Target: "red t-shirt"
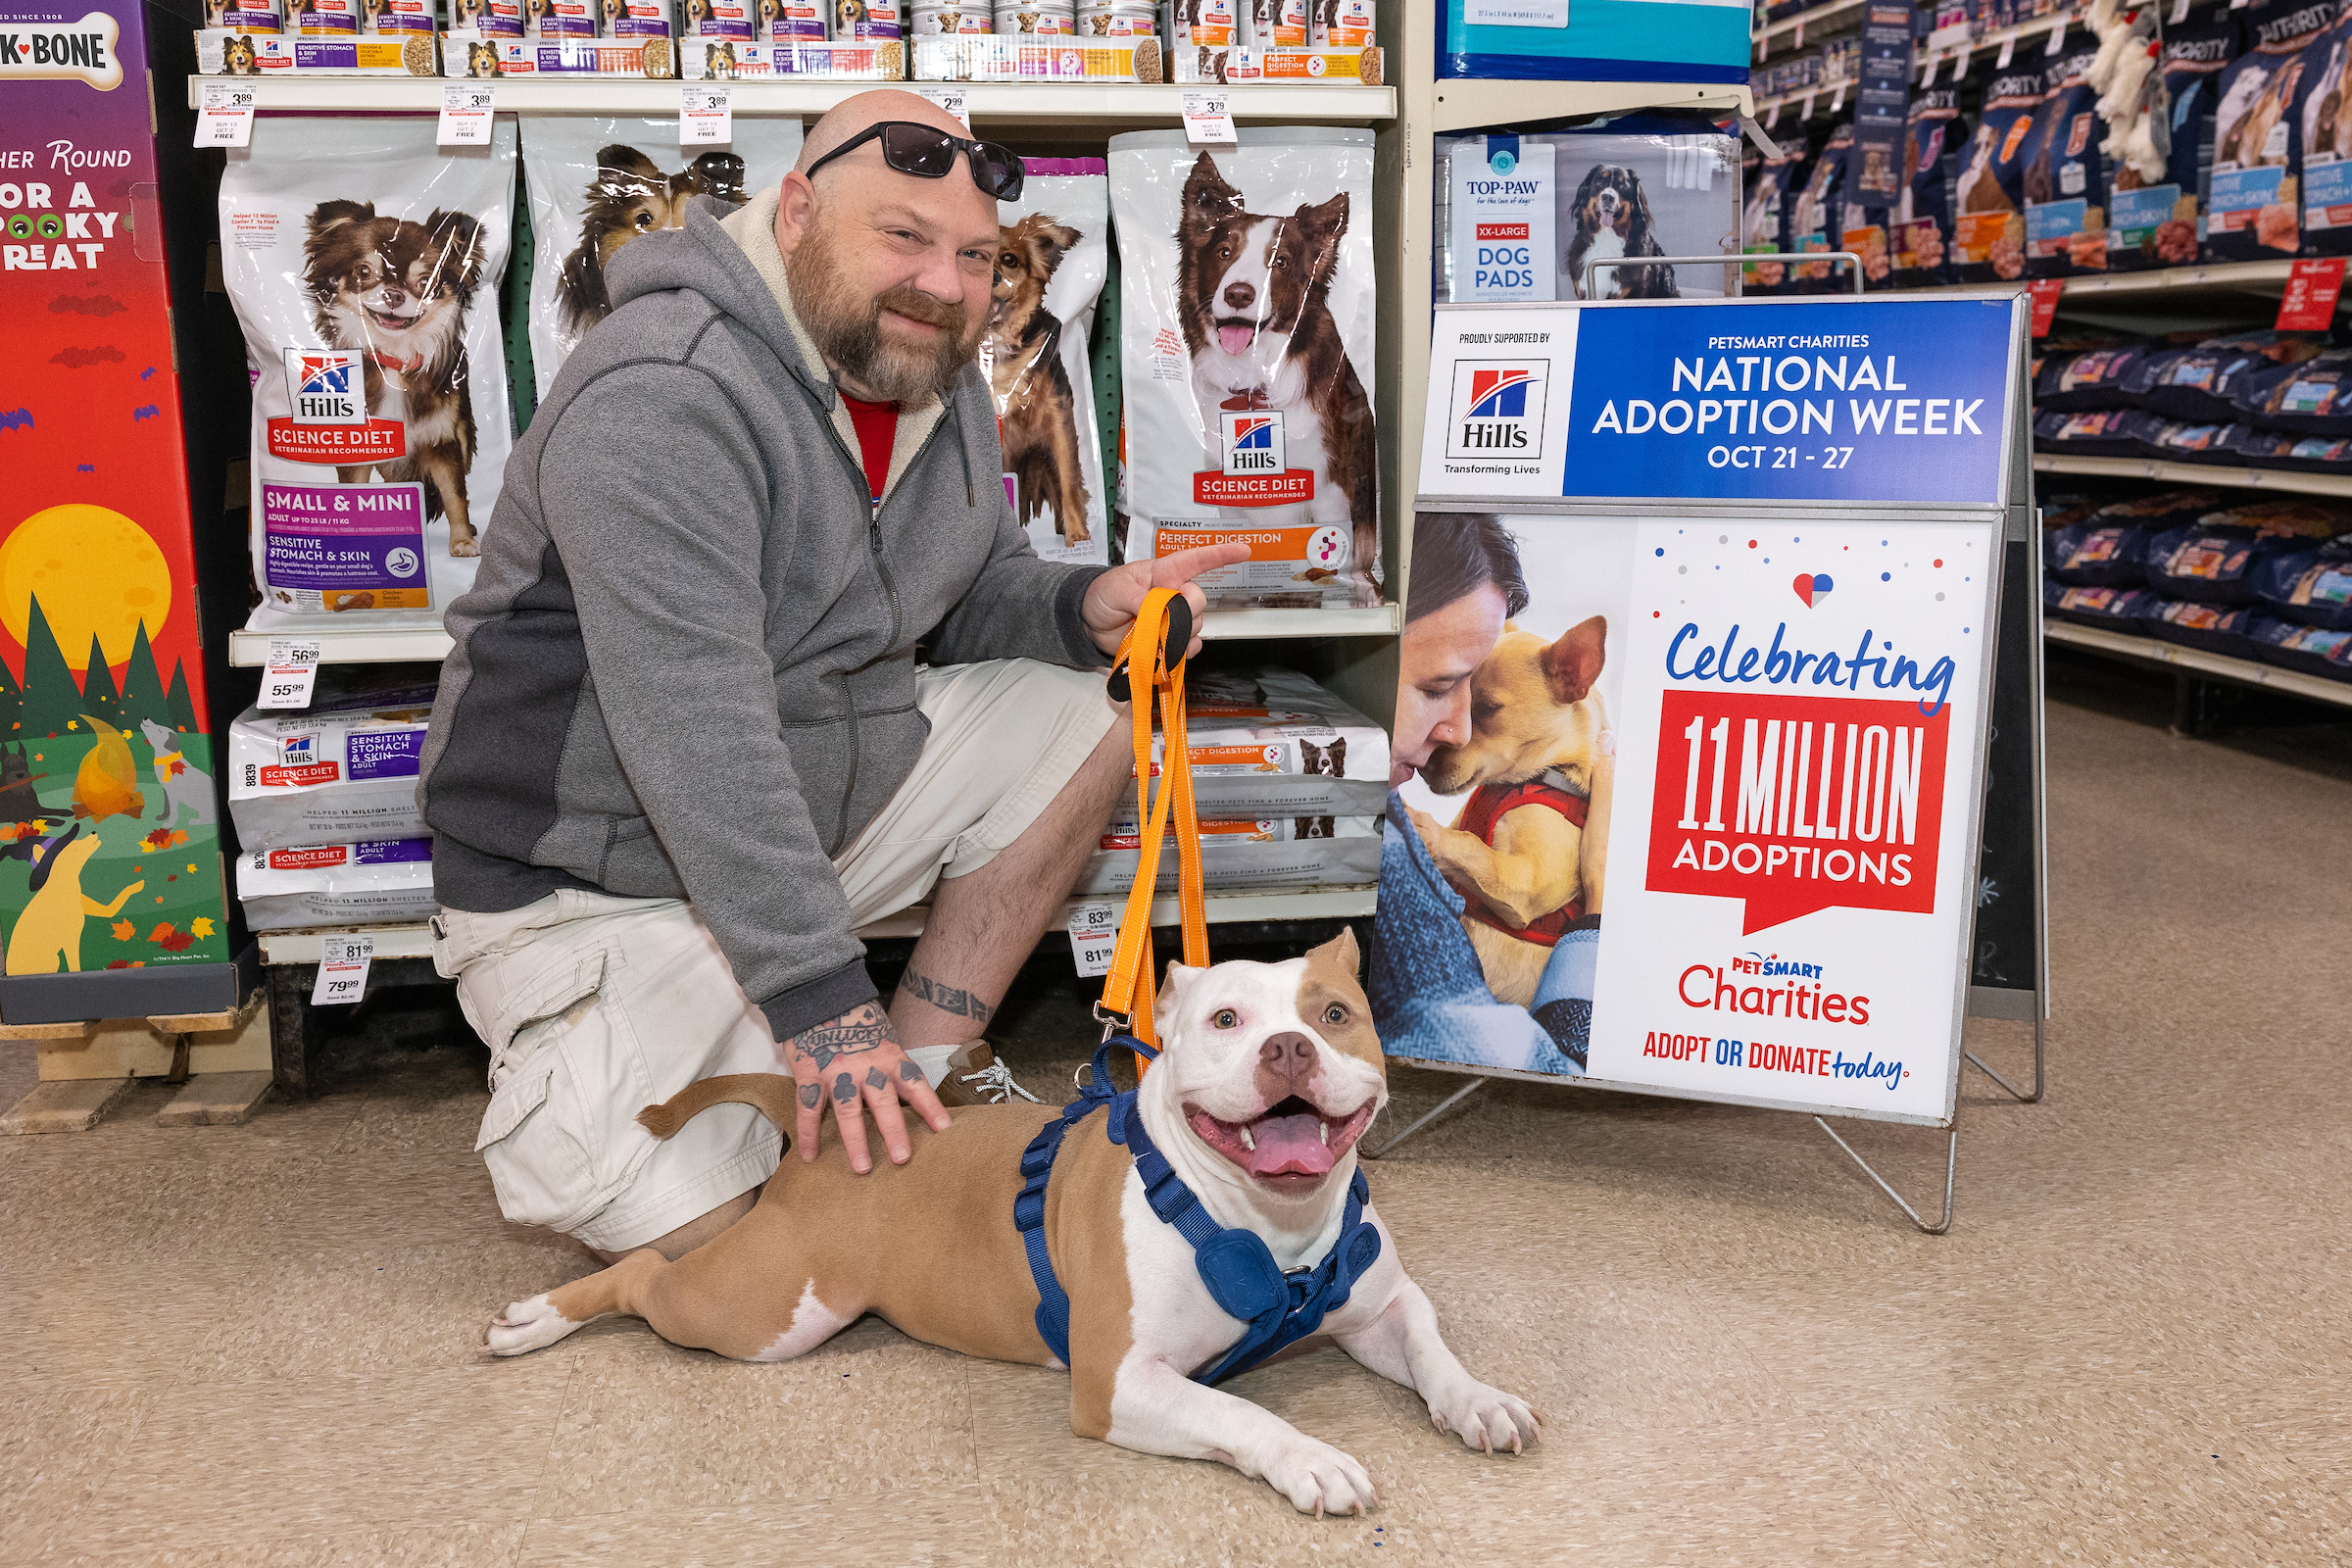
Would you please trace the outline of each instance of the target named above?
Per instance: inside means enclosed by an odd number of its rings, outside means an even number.
[[[898,403],[871,403],[858,401],[844,394],[841,399],[848,410],[858,440],[862,464],[868,482],[872,501],[878,507],[886,486],[894,447],[899,409]]]

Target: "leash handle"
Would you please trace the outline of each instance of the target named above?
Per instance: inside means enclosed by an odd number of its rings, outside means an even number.
[[[1140,839],[1138,863],[1103,990],[1102,1011],[1127,1019],[1127,1031],[1149,1046],[1157,1044],[1152,1021],[1155,1000],[1152,940],[1152,913],[1162,841],[1172,826],[1176,838],[1183,962],[1197,967],[1207,963],[1202,861],[1185,718],[1185,660],[1191,637],[1191,609],[1175,589],[1151,589],[1115,657],[1110,681],[1112,696],[1128,695],[1131,705]],[[1163,757],[1160,788],[1151,790],[1154,705],[1158,708]],[[1147,1069],[1145,1056],[1137,1054],[1138,1073]]]

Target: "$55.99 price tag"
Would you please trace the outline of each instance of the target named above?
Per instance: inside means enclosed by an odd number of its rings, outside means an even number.
[[[329,936],[322,939],[321,957],[312,999],[313,1005],[357,1004],[364,997],[372,952],[372,938],[365,936]]]
[[[261,709],[305,709],[311,704],[321,654],[319,644],[291,638],[272,638],[270,642],[258,705]]]
[[[1071,910],[1068,931],[1077,974],[1082,977],[1104,975],[1108,973],[1117,943],[1118,908],[1106,904],[1079,905]]]

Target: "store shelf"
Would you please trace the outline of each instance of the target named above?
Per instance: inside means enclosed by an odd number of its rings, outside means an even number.
[[[1400,629],[1401,610],[1398,605],[1390,604],[1368,609],[1272,609],[1210,611],[1200,627],[1203,640],[1393,636]]]
[[[1936,83],[1947,84],[1952,80],[1953,57],[1964,53],[1971,57],[1998,50],[2005,43],[2014,44],[2012,59],[2034,60],[2047,50],[2047,36],[2060,20],[2058,15],[2047,15],[2016,26],[1987,31],[1963,45],[1915,43],[1911,63],[1911,79],[1916,90],[1919,74],[1931,56],[1940,59]],[[1816,87],[1756,99],[1755,113],[1760,122],[1777,107],[1799,106],[1807,95],[1816,95],[1820,104],[1828,104],[1838,82],[1826,82]],[[1819,8],[1805,15],[1809,31],[1818,26],[1813,19],[1836,11],[1841,27],[1854,8],[1843,4]],[[1776,38],[1792,33],[1797,19],[1790,18],[1752,37],[1762,42],[1768,34]],[[2078,36],[2087,24],[2082,12],[2069,12],[2064,16],[2070,38]],[[1857,84],[1851,77],[1844,82],[1850,102]]]
[[[2331,705],[2352,707],[2352,684],[2161,641],[2137,637],[2066,622],[2045,622],[2045,638],[2050,642],[2139,662],[2283,692]]]
[[[1800,27],[1810,34],[1829,30],[1833,22],[1841,26],[1850,22],[1857,22],[1865,0],[1830,0],[1827,4],[1818,5],[1751,31],[1751,43],[1769,44],[1783,37],[1792,37]]]
[[[2134,478],[2191,485],[2252,488],[2283,493],[2352,498],[2352,477],[2166,462],[2136,458],[2075,457],[2035,454],[2033,465],[2037,472],[2083,476]]]
[[[323,937],[367,936],[372,939],[371,960],[401,958],[428,958],[432,956],[432,935],[429,923],[411,923],[326,927],[257,933],[263,965],[318,964],[320,960]]]
[[[1175,125],[1182,114],[1183,86],[1124,83],[963,83],[969,116],[975,122],[1124,127],[1138,122]],[[439,111],[445,78],[310,75],[249,78],[261,111]],[[610,77],[581,80],[502,79],[496,83],[498,110],[523,114],[675,115],[683,82]],[[1230,111],[1242,122],[1370,124],[1396,117],[1396,92],[1392,87],[1243,85],[1226,88]],[[731,112],[744,116],[818,116],[858,92],[889,84],[866,81],[739,81],[732,83]],[[188,79],[189,107],[200,107],[204,76]]]
[[[1429,128],[1440,134],[1485,126],[1516,124],[1589,115],[1621,113],[1641,109],[1687,109],[1725,114],[1749,113],[1752,100],[1746,84],[1697,84],[1446,78],[1436,81],[1431,91],[1434,110]]]

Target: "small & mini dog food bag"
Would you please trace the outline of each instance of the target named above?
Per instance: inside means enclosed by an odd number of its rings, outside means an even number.
[[[248,710],[231,723],[228,740],[230,812],[244,851],[430,835],[416,803],[416,780],[434,695],[432,686],[323,696],[309,710],[299,711]]]
[[[439,149],[432,116],[309,119],[260,149],[230,149],[220,195],[223,273],[246,342],[253,395],[251,560],[261,601],[249,623],[256,629],[325,623],[438,626],[448,605],[472,585],[482,530],[493,512],[510,447],[511,418],[498,302],[512,225],[516,140],[513,121],[499,120],[486,149]]]
[[[1374,141],[1370,131],[1326,127],[1242,127],[1237,148],[1199,149],[1179,131],[1131,132],[1109,140],[1110,196],[1121,259],[1129,561],[1146,560],[1201,544],[1246,542],[1251,558],[1199,578],[1213,607],[1373,607],[1381,602],[1378,456],[1371,393],[1376,314],[1371,224]]]
[[[694,199],[707,196],[731,207],[779,182],[799,157],[803,131],[798,120],[749,116],[736,122],[730,146],[697,152],[679,147],[676,120],[627,120],[535,115],[523,121],[521,155],[539,264],[531,275],[529,332],[538,398],[547,398],[561,367],[584,333],[612,310],[604,270],[623,246],[642,234],[683,227]]]
[[[323,924],[375,923],[424,920],[435,912],[429,837],[253,850],[243,855],[236,863],[236,886],[248,925],[255,930],[276,930]]]
[[[999,421],[1006,495],[1039,556],[1050,561],[1107,563],[1107,510],[1089,347],[1096,308],[1107,273],[1109,202],[1106,164],[1101,159],[1026,159],[1022,198],[998,204],[1001,237],[988,328],[981,341],[978,360],[989,378]]]

